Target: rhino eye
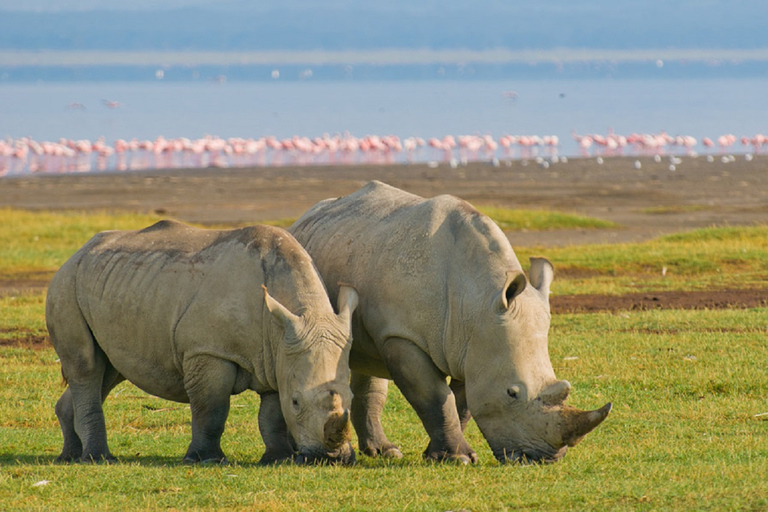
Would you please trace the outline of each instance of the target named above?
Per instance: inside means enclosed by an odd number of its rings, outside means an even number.
[[[508,387],[507,392],[508,396],[513,399],[518,399],[520,390],[518,386],[513,386],[509,388]]]
[[[292,399],[292,405],[297,411],[299,408],[299,402],[298,398],[294,396]]]

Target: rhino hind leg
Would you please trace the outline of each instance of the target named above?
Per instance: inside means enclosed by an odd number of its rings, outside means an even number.
[[[405,397],[414,408],[422,422],[430,438],[430,442],[423,454],[426,460],[441,461],[453,461],[463,463],[476,463],[478,459],[476,452],[471,448],[464,438],[456,400],[442,373],[434,364],[430,357],[414,344],[405,339],[389,338],[382,352],[385,357],[387,367],[395,382]]]
[[[79,460],[82,456],[82,452],[83,448],[81,440],[75,431],[74,414],[74,405],[71,391],[68,387],[57,402],[55,408],[55,412],[60,424],[64,440],[62,452],[56,460],[58,462],[71,462]]]
[[[114,369],[103,352],[96,346],[88,370],[79,371],[76,375],[68,377],[69,387],[57,403],[56,410],[65,440],[60,460],[76,460],[78,453],[81,462],[95,463],[116,461],[108,447],[105,420],[103,410],[103,403],[109,392],[122,378]]]
[[[68,387],[57,402],[55,409],[56,414],[60,424],[64,440],[64,445],[61,453],[56,460],[58,462],[73,462],[83,459],[87,461],[97,460],[92,453],[83,458],[83,444],[75,429],[75,409],[71,389]],[[101,399],[102,405],[109,393],[116,385],[124,380],[124,377],[117,372],[110,364],[107,365],[102,382],[102,394]],[[102,459],[109,461],[114,459],[110,454]]]
[[[274,464],[292,460],[297,448],[295,442],[289,432],[281,409],[278,392],[261,394],[258,418],[259,430],[266,448],[265,452],[259,461],[260,465]]]
[[[353,425],[357,434],[360,451],[371,457],[378,456],[399,459],[403,456],[399,448],[388,440],[384,432],[381,422],[382,411],[387,399],[388,380],[376,377],[364,375],[356,372],[352,372],[351,385],[353,396],[351,408]]]
[[[233,392],[237,375],[237,365],[229,361],[206,355],[198,355],[184,361],[184,384],[189,400],[192,417],[192,440],[187,452],[183,459],[183,463],[213,463],[226,464],[227,460],[221,448],[221,440],[230,406],[230,397]]]

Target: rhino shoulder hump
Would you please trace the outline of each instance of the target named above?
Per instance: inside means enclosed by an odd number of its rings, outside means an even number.
[[[178,221],[168,219],[164,219],[157,222],[139,231],[139,233],[149,233],[157,231],[166,231],[186,229],[191,227]]]

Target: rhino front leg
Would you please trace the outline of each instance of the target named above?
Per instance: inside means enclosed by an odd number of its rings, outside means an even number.
[[[220,444],[230,406],[230,397],[234,389],[237,373],[237,364],[213,356],[199,355],[184,361],[184,386],[189,398],[192,420],[192,441],[183,460],[186,463],[217,463],[226,464],[227,461]]]
[[[471,414],[467,406],[465,386],[464,382],[451,378],[449,386],[455,398],[457,411],[458,413],[462,432],[464,432],[468,423],[471,418]]]
[[[368,456],[375,456],[380,455],[386,458],[402,458],[402,454],[398,447],[389,441],[384,433],[381,421],[381,414],[387,398],[388,380],[352,372],[351,383],[353,398],[351,406],[352,422],[358,437],[359,449]]]
[[[465,463],[477,463],[477,454],[468,444],[463,436],[455,398],[446,381],[445,375],[435,366],[430,357],[414,344],[404,339],[390,338],[386,342],[381,352],[384,356],[388,370],[405,397],[414,408],[421,420],[430,438],[430,442],[424,453],[425,458],[438,461],[450,460]]]
[[[259,430],[266,448],[264,454],[258,462],[263,465],[276,463],[291,460],[296,451],[295,443],[288,430],[281,408],[278,392],[260,394],[261,399],[258,416]]]

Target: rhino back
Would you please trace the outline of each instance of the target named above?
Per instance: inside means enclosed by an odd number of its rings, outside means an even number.
[[[443,371],[450,374],[450,353],[461,352],[460,340],[466,340],[471,334],[460,332],[477,323],[503,285],[507,270],[521,267],[506,237],[494,223],[463,200],[450,196],[425,199],[379,182],[372,182],[351,195],[317,205],[289,229],[312,256],[333,297],[337,281],[348,282],[359,289],[361,301],[357,311],[365,333],[355,333],[354,351],[363,350],[357,339],[369,335],[377,346],[386,338],[396,336],[412,340],[428,352]]]
[[[298,315],[324,294],[322,284],[313,273],[312,262],[295,240],[283,230],[263,226],[221,231],[200,229],[169,221],[162,221],[141,231],[109,232],[98,235],[73,258],[77,263],[75,286],[78,305],[97,342],[115,367],[127,378],[146,391],[160,396],[179,392],[168,389],[180,385],[182,358],[198,353],[206,353],[232,360],[252,374],[266,380],[264,373],[270,362],[265,360],[271,353],[265,346],[274,327],[263,305],[262,284],[266,284],[275,298]]]

